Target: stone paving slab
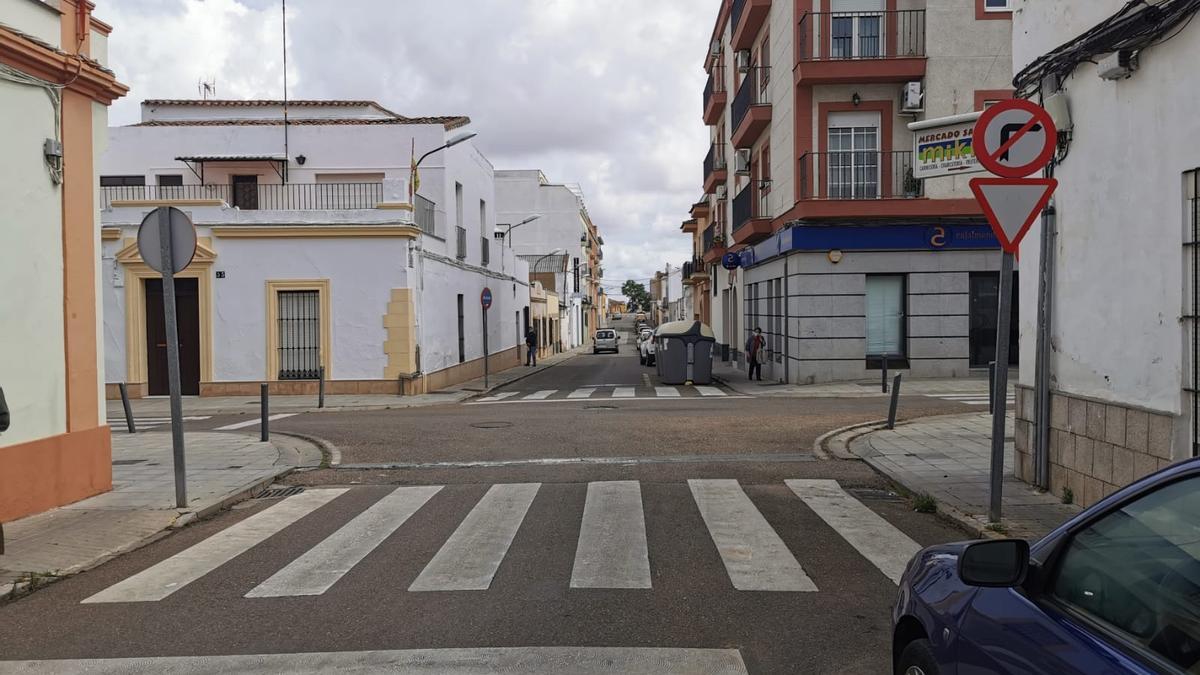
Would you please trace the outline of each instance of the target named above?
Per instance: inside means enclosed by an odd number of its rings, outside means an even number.
[[[320,452],[300,450],[282,435],[275,443],[264,443],[246,435],[198,432],[185,434],[188,498],[187,508],[176,508],[170,433],[146,432],[133,435],[113,434],[113,491],[5,524],[6,552],[0,559],[0,598],[25,588],[34,576],[60,577],[93,567],[112,557],[147,543],[169,528],[179,526],[235,501],[300,465],[320,464]]]
[[[903,424],[891,431],[881,428],[839,438],[843,448],[830,448],[838,457],[857,456],[913,493],[930,495],[938,501],[938,508],[976,536],[1002,536],[988,527],[987,514],[990,499],[990,438],[992,419],[986,412],[928,418]],[[1053,495],[1036,490],[1013,476],[1013,420],[1011,415],[1006,422],[1005,465],[1003,492],[1002,525],[1008,535],[1036,540],[1081,510],[1078,506],[1063,504]]]

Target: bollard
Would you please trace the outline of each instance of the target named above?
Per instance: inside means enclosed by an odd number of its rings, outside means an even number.
[[[988,409],[989,414],[992,414],[994,410],[995,388],[996,362],[992,360],[989,365]]]
[[[889,430],[894,428],[897,414],[898,400],[900,392],[902,373],[898,373],[894,379],[890,401],[887,427]]]
[[[118,384],[121,397],[128,430],[128,433],[132,434],[136,433],[135,421],[132,413],[131,406],[128,395],[126,383],[122,382]]]
[[[318,405],[318,408],[324,408],[325,404],[325,370],[322,365],[319,369]]]
[[[265,442],[269,441],[269,399],[268,384],[264,383],[260,385],[260,411],[261,421],[260,425],[261,435],[261,441]]]
[[[881,358],[881,383],[882,393],[888,393],[888,357],[885,353]]]

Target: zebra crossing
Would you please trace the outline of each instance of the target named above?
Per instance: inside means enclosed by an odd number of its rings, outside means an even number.
[[[600,399],[700,399],[745,398],[714,386],[702,385],[654,386],[614,385],[585,385],[572,389],[552,389],[533,391],[506,391],[479,398],[464,405],[564,402]]]
[[[989,402],[989,397],[987,392],[981,392],[977,393],[929,393],[923,395],[968,405],[987,406]],[[1015,394],[1010,392],[1006,398],[1006,406],[1011,406],[1015,404]]]
[[[168,416],[158,416],[154,417],[134,417],[135,428],[139,430],[152,429],[171,424],[171,418]],[[118,433],[127,433],[128,430],[123,417],[111,417],[108,421],[112,431]],[[194,421],[203,421],[211,419],[211,416],[184,416],[180,419],[185,422]]]
[[[720,561],[734,591],[815,593],[823,581],[837,588],[844,580],[812,578],[737,479],[688,479],[687,490],[704,526],[691,535],[711,541],[715,551],[710,564]],[[655,589],[653,571],[676,570],[679,563],[695,564],[697,560],[656,560],[648,541],[647,514],[655,512],[655,502],[648,509],[639,480],[587,482],[581,518],[569,526],[577,533],[570,576],[561,580],[569,589]],[[396,486],[323,538],[277,569],[264,569],[244,598],[273,598],[325,595],[390,538],[405,536],[400,529],[418,513],[438,514],[442,507],[433,505],[445,486]],[[464,518],[447,526],[443,542],[407,587],[408,593],[489,591],[518,534],[523,528],[539,533],[551,524],[526,521],[543,485],[539,483],[492,484]],[[274,537],[287,540],[289,528],[304,526],[299,522],[356,488],[313,488],[284,499],[175,554],[82,600],[86,604],[162,601],[234,560]],[[831,479],[785,479],[784,486],[800,500],[786,507],[798,513],[806,507],[886,578],[897,583],[907,562],[921,546]],[[660,523],[653,531],[679,533],[680,525]],[[820,533],[805,531],[803,537],[810,540]]]

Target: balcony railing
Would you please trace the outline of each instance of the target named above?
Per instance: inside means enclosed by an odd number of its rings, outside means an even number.
[[[820,153],[806,153],[799,161],[800,199],[859,200],[916,198],[922,196],[922,182],[912,177],[913,153],[909,151],[840,151]]]
[[[703,251],[706,252],[710,251],[714,246],[714,240],[717,230],[716,231],[717,223],[710,224],[703,232],[702,237]]]
[[[753,217],[753,194],[754,190],[750,185],[743,189],[734,197],[732,210],[733,226],[735,230],[751,220]]]
[[[435,213],[435,204],[434,202],[419,195],[414,195],[414,216],[415,222],[422,232],[429,235],[436,236]]]
[[[893,11],[831,12],[805,13],[799,21],[799,48],[797,52],[799,61],[855,60],[908,58],[925,57],[925,10],[899,10]]]
[[[734,98],[731,110],[732,124],[732,129],[737,130],[752,106],[770,105],[767,89],[770,77],[770,67],[759,67],[751,67],[743,76],[743,80]]]
[[[714,143],[707,154],[704,163],[704,177],[706,181],[715,171],[726,170],[726,162],[722,147]]]
[[[235,185],[223,184],[164,186],[101,186],[102,208],[110,208],[113,201],[210,200],[221,200],[226,204],[246,210],[325,210],[372,209],[383,200],[383,183],[246,184],[240,183]]]
[[[466,229],[460,226],[456,226],[456,257],[461,260],[467,258],[467,236]]]
[[[730,17],[730,31],[736,31],[739,25],[740,19],[746,4],[746,0],[733,0]]]
[[[713,95],[725,92],[724,76],[724,71],[721,66],[717,66],[709,76],[704,90],[703,103],[705,110],[707,110]]]

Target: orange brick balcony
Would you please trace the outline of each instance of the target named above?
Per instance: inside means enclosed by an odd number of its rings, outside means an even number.
[[[770,125],[772,117],[772,108],[767,92],[770,76],[770,69],[766,67],[752,67],[746,72],[733,101],[731,111],[733,135],[732,140],[735,148],[750,148]]]
[[[754,201],[753,197],[755,190],[752,186],[746,186],[733,200],[733,227],[732,240],[734,245],[749,245],[757,243],[769,237],[773,232],[772,219],[753,214]]]
[[[794,75],[797,85],[881,82],[902,82],[920,80],[926,73],[925,28],[925,10],[901,10],[897,11],[836,12],[805,13],[799,21],[797,59]]]
[[[771,7],[771,0],[733,0],[730,18],[732,29],[732,46],[734,50],[750,49],[767,20]]]
[[[728,97],[724,80],[724,68],[717,66],[708,78],[703,97],[703,118],[706,125],[714,125],[718,122],[728,103]]]
[[[723,153],[717,145],[713,144],[704,161],[704,192],[710,194],[715,191],[717,186],[725,184],[728,177],[726,161]]]

